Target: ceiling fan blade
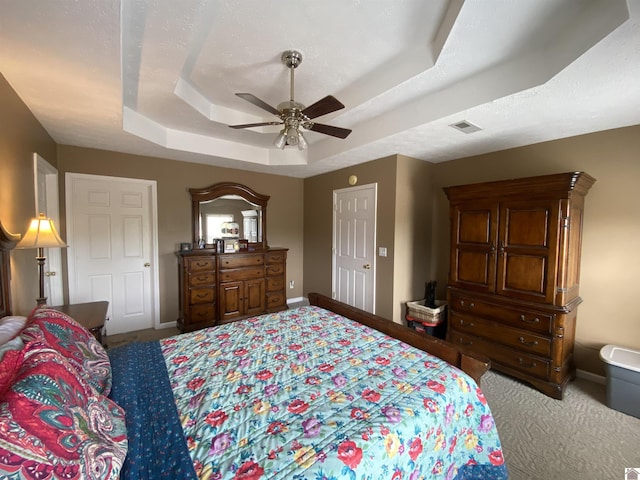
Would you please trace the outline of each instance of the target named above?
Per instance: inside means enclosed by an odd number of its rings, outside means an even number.
[[[257,127],[261,126],[276,125],[280,125],[284,122],[278,122],[274,121],[272,122],[264,122],[247,124],[233,125],[229,125],[230,128],[239,129]]]
[[[328,95],[315,103],[305,108],[301,113],[311,119],[336,111],[341,109],[345,107],[341,102],[331,95]]]
[[[347,137],[353,130],[333,126],[324,124],[312,123],[304,126],[309,130],[343,139]]]
[[[254,95],[249,93],[236,93],[235,95],[277,116],[281,113],[275,108],[260,99]]]

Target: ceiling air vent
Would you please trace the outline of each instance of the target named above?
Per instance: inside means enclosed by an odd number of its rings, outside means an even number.
[[[472,133],[475,132],[482,130],[481,128],[467,121],[461,121],[450,125],[449,126],[458,130],[466,134]]]

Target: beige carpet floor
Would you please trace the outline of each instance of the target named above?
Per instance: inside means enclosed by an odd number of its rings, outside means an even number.
[[[606,405],[606,386],[579,378],[569,384],[562,401],[552,399],[523,383],[494,371],[490,371],[482,378],[482,388],[493,412],[503,446],[504,454],[512,480],[625,480],[625,468],[637,467],[640,472],[640,419],[609,409]],[[161,330],[146,330],[119,335],[108,336],[106,340],[109,348],[133,341],[150,341],[180,333],[175,327]]]
[[[514,379],[491,370],[482,378],[482,387],[494,415],[503,446],[503,453],[509,469],[511,480],[625,480],[625,468],[640,467],[640,419],[612,410],[606,406],[606,386],[579,378],[569,384],[563,400],[555,400]]]

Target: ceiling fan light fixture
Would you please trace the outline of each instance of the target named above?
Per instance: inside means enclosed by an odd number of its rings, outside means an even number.
[[[302,133],[303,132],[298,132],[298,149],[302,151],[303,150],[305,150],[308,146],[308,144],[305,138]]]
[[[287,142],[287,138],[285,135],[285,130],[283,129],[278,135],[275,140],[274,144],[277,148],[284,149],[285,146]]]
[[[286,137],[286,143],[289,145],[294,146],[298,145],[299,141],[299,133],[297,129],[292,127],[287,128]]]

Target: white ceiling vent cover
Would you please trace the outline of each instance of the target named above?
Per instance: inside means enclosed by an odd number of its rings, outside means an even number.
[[[451,124],[449,126],[462,132],[466,134],[468,134],[482,130],[481,128],[467,121],[464,120],[453,124]]]

